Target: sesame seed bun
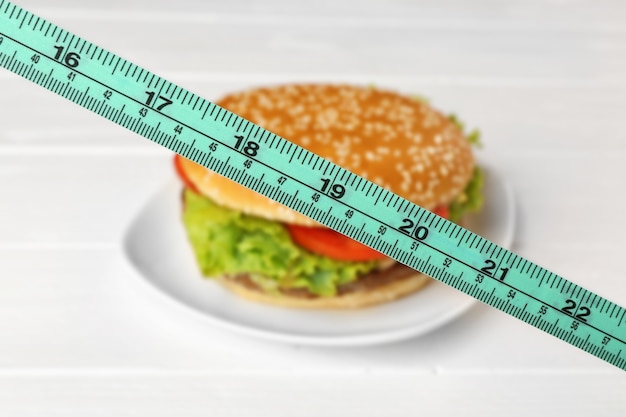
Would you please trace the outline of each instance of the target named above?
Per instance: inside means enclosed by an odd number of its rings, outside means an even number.
[[[470,145],[459,128],[444,115],[422,101],[392,92],[373,88],[344,85],[296,84],[246,90],[223,97],[217,104],[359,175],[364,177],[429,210],[450,202],[462,192],[471,178],[475,163]],[[190,161],[184,160],[181,165],[187,176],[200,192],[223,206],[274,221],[303,225],[316,225],[315,221]]]

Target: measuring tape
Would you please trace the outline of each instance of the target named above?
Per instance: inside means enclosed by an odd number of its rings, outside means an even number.
[[[5,68],[134,132],[291,208],[386,255],[594,355],[626,371],[626,336],[625,309],[461,227],[438,216],[214,104],[5,0],[0,0],[0,65]],[[345,190],[340,197],[321,187],[329,181]]]

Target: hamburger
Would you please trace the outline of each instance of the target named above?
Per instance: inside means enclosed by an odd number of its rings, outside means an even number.
[[[175,156],[175,168],[184,185],[182,221],[201,274],[215,279],[237,295],[253,300],[286,307],[309,308],[357,308],[388,302],[418,291],[430,282],[430,278],[381,254],[290,209],[182,157]],[[424,100],[374,88],[346,85],[293,84],[251,89],[227,95],[215,103],[225,108],[441,216],[458,223],[466,212],[479,209],[482,198],[480,194],[482,175],[476,164],[471,145],[477,138],[476,132],[466,136],[459,121],[434,109]]]

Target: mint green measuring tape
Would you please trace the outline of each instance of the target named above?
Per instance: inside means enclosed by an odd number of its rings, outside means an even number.
[[[625,370],[626,366],[626,338],[625,309],[465,229],[438,216],[216,105],[7,1],[0,0],[0,65],[5,68],[87,109],[233,180],[312,218],[411,267]]]

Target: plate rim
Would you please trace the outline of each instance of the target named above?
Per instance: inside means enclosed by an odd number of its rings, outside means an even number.
[[[120,247],[126,265],[138,282],[161,300],[177,308],[192,314],[200,320],[223,329],[245,335],[278,342],[316,346],[356,346],[375,345],[396,342],[425,334],[452,321],[477,304],[478,300],[468,295],[462,294],[466,299],[463,303],[459,303],[457,307],[449,310],[435,320],[431,320],[428,324],[421,323],[388,330],[367,331],[346,335],[306,335],[259,328],[252,325],[248,325],[218,317],[200,309],[172,294],[150,280],[129,255],[133,227],[138,223],[140,217],[147,209],[147,205],[155,199],[169,187],[182,187],[182,183],[174,176],[150,195],[147,201],[140,205],[125,226]],[[495,242],[506,249],[512,247],[516,220],[516,213],[513,190],[509,182],[495,174],[497,181],[503,192],[502,200],[506,201],[507,215],[511,220],[504,223],[508,227],[502,234],[507,237],[506,242]],[[480,162],[480,166],[485,172],[498,173],[490,165]],[[435,281],[434,284],[446,286],[445,284]]]

